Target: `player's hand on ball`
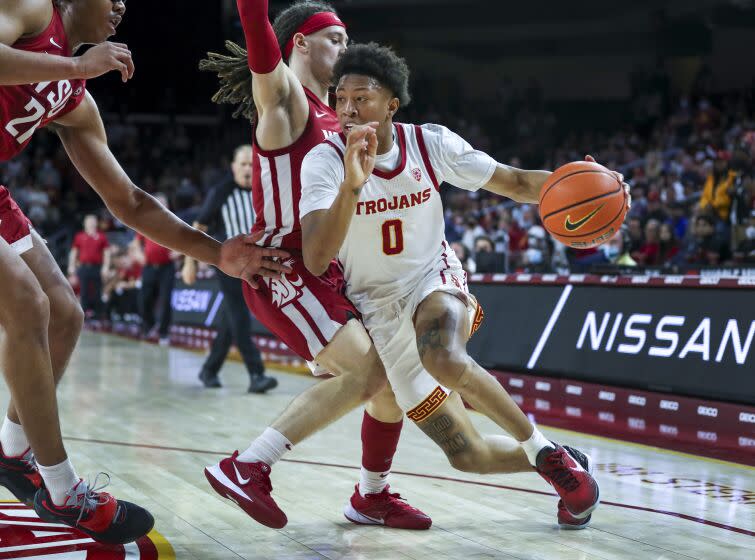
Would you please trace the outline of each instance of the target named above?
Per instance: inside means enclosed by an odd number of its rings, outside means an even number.
[[[631,208],[632,199],[630,191],[630,186],[625,182],[622,173],[614,172],[616,176],[619,180],[624,188],[625,193],[627,210]],[[585,161],[596,163],[598,162],[589,154],[585,156]]]
[[[125,82],[133,76],[135,69],[131,53],[126,44],[106,41],[93,47],[81,56],[74,58],[77,70],[76,77],[80,79],[89,79],[97,77],[111,71],[120,71],[122,81]]]
[[[254,278],[256,275],[274,278],[280,278],[281,274],[293,272],[290,267],[280,263],[277,259],[285,259],[291,256],[288,252],[274,248],[263,247],[256,244],[262,237],[264,232],[260,232],[253,234],[239,235],[229,239],[221,245],[220,254],[217,265],[219,269],[227,275],[239,278],[246,282],[255,290],[259,287]]]
[[[378,143],[376,133],[378,122],[372,122],[367,124],[355,126],[351,129],[348,135],[344,157],[344,166],[345,174],[343,186],[357,195],[364,184],[368,179],[374,168],[377,147]]]

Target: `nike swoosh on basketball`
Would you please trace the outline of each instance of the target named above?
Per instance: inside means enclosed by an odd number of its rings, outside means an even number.
[[[248,483],[251,479],[251,477],[244,479],[239,472],[235,464],[233,466],[237,480],[242,486]]]
[[[55,42],[55,39],[51,37],[50,39],[50,43],[58,48],[62,49],[63,47]]]
[[[579,229],[589,222],[605,205],[605,202],[584,217],[574,222],[571,221],[571,216],[567,215],[564,226],[567,231],[575,231]]]

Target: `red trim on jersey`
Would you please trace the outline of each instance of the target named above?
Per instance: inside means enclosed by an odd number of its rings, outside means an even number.
[[[406,143],[405,134],[401,125],[396,123],[397,139],[400,151],[400,158],[398,166],[392,171],[385,172],[375,168],[372,173],[378,177],[389,180],[394,178],[400,174],[405,169],[406,163]]]
[[[311,316],[298,299],[295,299],[291,304],[298,310],[305,320],[309,325],[319,340],[323,347],[327,346],[329,341],[324,337],[317,324]]]
[[[418,145],[424,165],[436,191],[439,191],[439,185],[430,161],[429,155],[426,146],[423,136],[422,128],[418,125],[414,125],[414,127]]]
[[[336,144],[329,140],[325,140],[325,143],[331,146],[337,152],[343,162],[344,159],[344,154],[342,150]]]

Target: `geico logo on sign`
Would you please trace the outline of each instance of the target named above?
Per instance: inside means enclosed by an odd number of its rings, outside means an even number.
[[[600,391],[599,394],[599,399],[613,402],[615,399],[615,393],[608,391]]]
[[[198,312],[202,313],[207,311],[212,296],[212,292],[208,290],[179,289],[172,292],[171,301],[173,309],[180,312]]]
[[[676,426],[660,424],[659,429],[660,433],[674,436],[678,435],[678,429]]]
[[[602,350],[608,352],[615,351],[622,354],[639,355],[647,347],[646,353],[651,356],[661,358],[680,358],[694,357],[709,362],[713,351],[715,363],[723,362],[724,357],[733,358],[738,365],[744,365],[748,357],[755,333],[755,319],[742,325],[735,319],[727,320],[722,330],[720,324],[713,324],[708,316],[700,319],[692,334],[682,341],[678,330],[689,321],[685,316],[666,315],[656,318],[649,314],[629,314],[624,322],[624,313],[605,312],[599,321],[596,311],[587,311],[576,345],[577,349],[585,348],[594,351]],[[654,330],[649,326],[655,322]]]
[[[634,395],[630,395],[628,398],[628,403],[632,405],[639,406],[643,406],[643,408],[646,404],[646,398],[642,396]]]
[[[580,417],[581,417],[581,408],[577,407],[567,406],[565,410],[567,415],[571,416]]]
[[[661,400],[659,406],[661,409],[673,411],[678,411],[679,409],[679,403],[676,401],[665,400]]]
[[[718,413],[718,409],[714,407],[698,406],[697,410],[697,414],[703,416],[713,417],[717,417]]]
[[[540,410],[548,410],[550,409],[550,405],[549,401],[540,399],[536,399],[535,404],[536,408]]]
[[[550,391],[551,387],[551,384],[547,382],[539,381],[537,382],[536,383],[536,389],[540,391]]]
[[[755,447],[755,439],[742,436],[741,435],[738,439],[739,446],[746,447]]]
[[[697,438],[701,440],[712,441],[717,441],[717,434],[714,432],[702,431],[698,431],[697,434]]]
[[[612,423],[615,421],[615,417],[613,413],[609,412],[601,411],[598,413],[598,417],[600,421],[608,422]]]
[[[645,421],[644,419],[638,418],[634,418],[630,417],[629,419],[628,417],[628,425],[631,429],[635,429],[644,430],[646,426]]]
[[[576,395],[578,396],[582,394],[582,388],[581,386],[571,385],[567,385],[566,388],[566,393],[569,394]]]
[[[509,381],[509,385],[514,387],[518,387],[520,388],[524,386],[524,382],[522,379],[518,378],[510,378]]]
[[[749,423],[755,423],[755,413],[741,412],[740,412],[739,416],[739,420],[740,422]]]

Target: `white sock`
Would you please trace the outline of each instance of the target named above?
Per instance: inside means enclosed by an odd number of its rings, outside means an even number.
[[[292,450],[293,445],[283,434],[272,428],[268,427],[260,436],[253,441],[248,449],[239,454],[238,460],[244,462],[257,462],[261,461],[271,466],[275,464],[286,452]]]
[[[520,443],[528,458],[531,465],[536,466],[536,460],[539,453],[543,448],[548,447],[553,448],[553,444],[535,427],[532,436],[527,440]]]
[[[18,457],[24,454],[29,447],[29,443],[22,426],[12,421],[6,416],[0,429],[0,444],[5,455],[9,457]]]
[[[67,493],[80,482],[80,478],[78,477],[70,460],[66,460],[56,465],[50,466],[44,466],[37,464],[40,473],[54,504],[61,506],[65,504]]]
[[[359,488],[359,492],[364,497],[368,494],[374,494],[382,492],[384,488],[388,485],[388,476],[391,470],[379,472],[370,471],[361,466]]]

